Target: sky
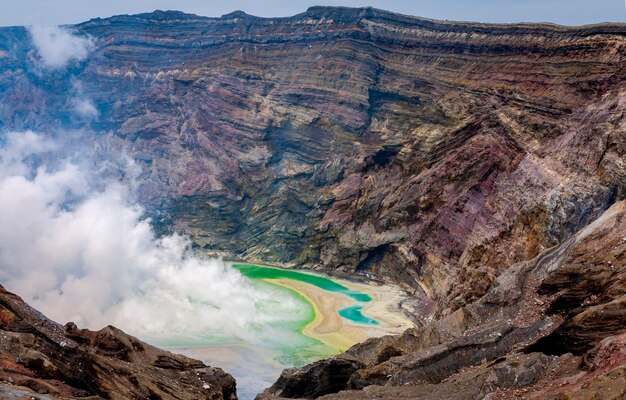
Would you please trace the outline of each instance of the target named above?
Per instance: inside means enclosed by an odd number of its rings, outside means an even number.
[[[438,19],[505,23],[516,22],[549,22],[567,25],[578,25],[603,22],[626,22],[626,13],[625,0],[398,0],[388,1],[342,0],[338,1],[324,0],[225,0],[0,0],[0,26],[27,25],[53,25],[78,23],[97,17],[107,17],[112,15],[148,12],[158,9],[165,10],[178,10],[208,16],[220,16],[235,10],[243,10],[249,14],[266,17],[275,16],[290,16],[304,11],[310,6],[319,5],[359,7],[370,6],[406,14]]]

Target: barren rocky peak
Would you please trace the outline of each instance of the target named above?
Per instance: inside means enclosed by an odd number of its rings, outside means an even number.
[[[497,25],[426,20],[373,9],[315,7],[290,18],[257,18],[238,11],[215,19],[172,11],[92,20],[72,28],[94,40],[90,57],[63,70],[37,72],[37,57],[24,28],[0,28],[0,128],[57,132],[83,128],[89,148],[100,158],[124,150],[139,162],[143,171],[139,181],[141,197],[159,231],[177,230],[190,235],[202,250],[262,262],[317,269],[336,274],[361,274],[402,284],[418,300],[414,315],[418,328],[400,337],[371,341],[348,351],[346,355],[285,374],[266,396],[353,398],[373,397],[474,398],[467,395],[525,396],[518,391],[534,385],[536,398],[581,398],[615,379],[624,384],[623,354],[613,357],[610,348],[624,349],[623,200],[626,194],[625,76],[626,26],[621,24],[568,27],[542,24]],[[91,119],[66,114],[80,81],[80,96],[91,99],[100,113]]]

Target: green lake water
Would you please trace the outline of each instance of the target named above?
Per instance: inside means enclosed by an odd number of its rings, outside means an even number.
[[[233,264],[233,267],[241,272],[245,276],[252,279],[290,279],[310,284],[324,290],[341,293],[359,302],[368,302],[372,300],[369,295],[361,292],[352,290],[332,280],[321,276],[295,271],[249,264]]]
[[[302,334],[305,327],[312,322],[315,317],[315,311],[312,304],[295,290],[251,278],[253,285],[264,286],[270,285],[273,291],[284,293],[297,303],[298,314],[290,314],[288,320],[281,321],[275,325],[271,323],[256,327],[251,327],[253,332],[258,331],[265,339],[265,345],[276,351],[274,360],[285,366],[302,366],[337,353],[337,351],[318,340]],[[260,305],[271,312],[273,308],[272,304]],[[258,311],[264,313],[263,308]]]
[[[303,282],[330,292],[341,293],[353,300],[355,304],[337,311],[342,318],[353,323],[368,325],[379,325],[378,321],[362,314],[363,304],[372,301],[371,297],[365,293],[350,289],[326,277],[297,271],[240,263],[230,265],[250,280],[250,284],[261,289],[276,293],[275,298],[283,301],[287,296],[293,303],[285,317],[246,327],[253,338],[262,338],[262,342],[245,340],[213,334],[201,337],[196,340],[172,341],[161,343],[162,347],[202,360],[210,365],[218,365],[236,377],[238,384],[238,392],[241,400],[251,400],[259,391],[275,382],[284,367],[299,367],[330,356],[338,354],[337,350],[316,339],[303,334],[303,329],[315,319],[315,309],[309,301],[295,290],[271,283],[272,279],[288,279]],[[268,315],[284,309],[280,300],[271,300],[257,304],[257,310],[260,315]]]
[[[379,321],[366,316],[362,314],[363,303],[373,300],[368,294],[350,289],[328,278],[322,276],[296,271],[250,264],[233,264],[233,268],[237,269],[245,276],[253,280],[278,279],[290,279],[310,284],[324,290],[344,294],[359,303],[337,311],[343,319],[359,324],[370,325],[378,325]],[[303,321],[300,331],[313,319],[314,315],[312,314],[311,320]],[[296,295],[306,302],[307,301],[294,290],[292,294]],[[310,304],[309,305],[313,314],[314,312]]]

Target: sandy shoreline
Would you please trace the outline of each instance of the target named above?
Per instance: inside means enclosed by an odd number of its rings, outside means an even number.
[[[356,283],[340,279],[329,278],[336,282],[353,290],[357,290],[372,296],[372,301],[364,303],[363,314],[380,321],[380,325],[367,325],[352,323],[342,318],[337,314],[338,310],[358,303],[342,293],[326,291],[310,284],[289,279],[268,279],[267,282],[291,289],[297,292],[313,305],[316,315],[313,321],[305,327],[302,333],[319,340],[329,346],[340,351],[344,351],[353,345],[364,341],[370,337],[375,337],[390,334],[398,334],[415,325],[398,310],[394,310],[404,295],[399,289],[390,286]]]

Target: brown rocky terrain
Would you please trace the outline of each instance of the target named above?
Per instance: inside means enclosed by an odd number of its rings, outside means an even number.
[[[298,369],[285,370],[280,378],[260,399],[297,398],[346,399],[586,399],[625,399],[626,392],[626,201],[616,204],[595,221],[562,244],[548,250],[532,260],[514,264],[504,271],[482,298],[459,309],[450,315],[420,328],[407,330],[402,336],[371,339],[350,349],[345,354]]]
[[[155,348],[111,326],[95,331],[79,329],[71,322],[63,327],[48,319],[25,303],[20,297],[8,292],[0,285],[0,398],[8,400],[29,399],[120,399],[184,399],[237,400],[235,380],[219,368],[208,367],[201,362]]]

